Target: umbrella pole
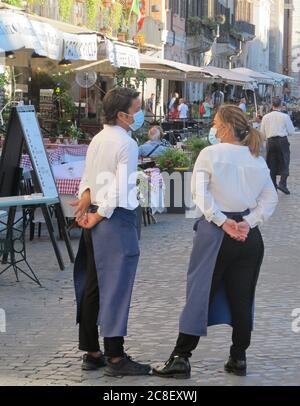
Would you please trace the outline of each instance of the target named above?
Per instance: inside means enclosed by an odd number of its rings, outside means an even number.
[[[255,90],[254,88],[253,93],[255,106],[256,116],[258,115],[258,112],[257,99],[255,91]]]

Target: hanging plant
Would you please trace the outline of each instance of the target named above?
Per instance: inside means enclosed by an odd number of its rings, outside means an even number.
[[[23,1],[21,0],[3,0],[3,4],[4,3],[14,6],[18,7],[22,7],[23,5]]]
[[[145,73],[139,70],[137,72],[136,70],[132,68],[121,67],[117,70],[116,77],[117,86],[122,87],[134,88],[138,88],[139,87],[141,83],[145,83],[146,82],[146,78]]]
[[[122,18],[124,11],[123,6],[121,3],[117,2],[115,2],[112,7],[110,14],[111,27],[113,31],[119,31],[121,27],[122,22]]]
[[[59,7],[60,15],[63,21],[67,21],[70,17],[74,1],[75,0],[60,0],[59,3]]]
[[[88,26],[92,28],[96,28],[96,20],[98,15],[99,9],[101,5],[101,0],[87,0],[86,3],[87,10],[87,14]]]
[[[39,5],[43,5],[45,1],[46,0],[27,0],[27,4],[31,6]]]

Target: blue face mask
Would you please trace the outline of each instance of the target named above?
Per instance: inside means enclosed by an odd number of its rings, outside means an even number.
[[[139,111],[133,115],[133,119],[134,119],[133,123],[129,125],[132,131],[136,131],[142,127],[144,123],[144,112],[141,110]]]
[[[217,129],[213,127],[210,130],[208,137],[209,142],[212,146],[213,145],[220,143],[220,141],[217,137]]]

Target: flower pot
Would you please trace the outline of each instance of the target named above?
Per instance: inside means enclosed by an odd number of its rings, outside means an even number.
[[[125,33],[118,33],[117,36],[118,41],[122,42],[126,42],[126,40],[127,34]]]
[[[111,7],[111,0],[103,0],[103,5],[108,8]]]

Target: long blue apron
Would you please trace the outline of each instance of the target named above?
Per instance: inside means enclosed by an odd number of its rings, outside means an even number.
[[[186,334],[198,336],[207,336],[207,326],[219,324],[225,324],[232,325],[232,320],[230,308],[223,283],[219,288],[210,305],[209,301],[212,279],[218,255],[224,236],[224,231],[213,223],[207,221],[204,216],[195,222],[194,229],[195,232],[192,251],[187,276],[186,304],[180,316],[179,331]],[[246,215],[250,211],[246,211],[242,213],[224,213],[229,217],[237,215]],[[255,285],[253,288],[253,304],[254,298]],[[257,277],[259,271],[260,263],[257,272]]]
[[[99,291],[99,311],[97,323],[100,327],[100,334],[104,337],[115,337],[127,335],[127,324],[132,292],[139,258],[139,247],[136,223],[136,212],[121,208],[116,208],[110,219],[104,219],[91,230]],[[84,292],[86,259],[84,257],[85,251],[83,238],[80,243],[79,252],[76,259],[74,270],[74,276],[77,305],[77,323],[79,320],[81,298]]]

